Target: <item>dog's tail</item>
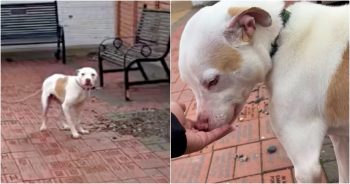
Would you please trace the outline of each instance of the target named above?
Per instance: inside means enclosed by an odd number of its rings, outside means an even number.
[[[21,99],[13,101],[7,101],[1,100],[2,103],[12,104],[19,103],[23,102],[39,94],[42,90],[43,89],[40,89],[35,92]]]

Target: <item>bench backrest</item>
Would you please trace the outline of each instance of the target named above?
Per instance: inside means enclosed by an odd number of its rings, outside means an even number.
[[[58,36],[59,27],[58,20],[57,5],[56,1],[52,2],[27,3],[5,4],[1,4],[1,32],[2,40],[11,39],[21,39],[37,37],[53,37]]]
[[[163,52],[167,52],[166,49],[169,49],[170,33],[170,15],[169,11],[161,11],[155,10],[143,9],[139,21],[136,33],[136,37],[135,42],[139,42],[146,43],[152,45],[157,45],[157,46],[162,48]]]

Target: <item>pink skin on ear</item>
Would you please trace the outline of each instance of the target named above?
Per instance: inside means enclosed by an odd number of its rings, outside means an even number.
[[[264,10],[256,7],[252,7],[243,11],[239,14],[234,17],[231,21],[225,32],[225,37],[230,41],[235,40],[240,37],[242,37],[243,41],[249,41],[252,36],[254,35],[256,28],[256,24],[258,24],[264,27],[268,27],[271,26],[272,22],[270,14]],[[240,28],[244,28],[242,32],[240,32]]]
[[[249,15],[242,15],[244,16],[240,17],[239,24],[244,27],[244,30],[249,37],[252,37],[256,29],[255,21],[254,17],[253,17]]]

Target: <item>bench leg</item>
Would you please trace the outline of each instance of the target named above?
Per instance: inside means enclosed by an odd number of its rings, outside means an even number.
[[[142,75],[147,82],[148,80],[148,78],[143,67],[142,66],[140,62],[137,62],[138,68],[139,68]]]
[[[129,66],[125,68],[124,75],[124,82],[125,90],[124,88],[125,92],[125,99],[126,101],[130,101],[129,86],[129,80],[128,76],[129,70]]]
[[[165,59],[161,59],[161,63],[167,75],[167,77],[170,81],[170,71],[166,63]]]
[[[62,47],[62,60],[63,64],[66,64],[66,54],[65,41],[64,36],[63,34]]]
[[[62,42],[62,63],[65,64],[66,64],[66,55],[65,40],[65,36],[63,27],[61,27],[60,30],[60,41],[58,42]],[[60,43],[58,43],[58,51],[60,54],[59,48],[60,50]]]
[[[57,49],[55,53],[55,56],[56,60],[60,60],[60,52],[61,54],[60,47],[60,39],[57,43]]]
[[[98,64],[99,72],[100,86],[101,87],[105,86],[104,85],[103,70],[103,65],[102,61],[103,61],[101,57],[99,55],[98,60]]]

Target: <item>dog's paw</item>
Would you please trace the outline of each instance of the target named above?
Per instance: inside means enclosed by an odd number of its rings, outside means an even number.
[[[79,131],[83,134],[89,134],[89,131],[84,129],[82,129]]]
[[[72,134],[72,138],[77,139],[81,137],[78,133],[76,134]]]
[[[40,128],[40,131],[45,131],[47,128],[47,126],[43,124]]]
[[[63,125],[62,129],[60,129],[65,131],[67,130],[70,130],[70,127],[67,125]]]

